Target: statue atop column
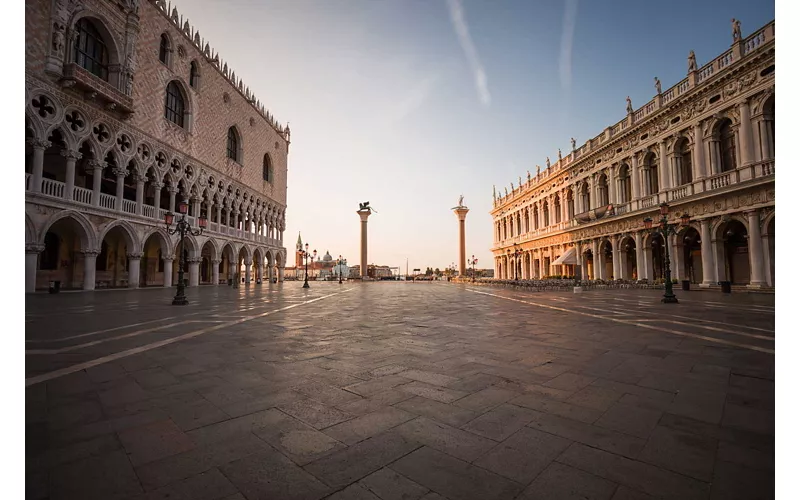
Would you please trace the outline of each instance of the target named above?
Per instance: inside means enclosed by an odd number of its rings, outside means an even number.
[[[735,43],[742,40],[740,21],[734,18],[731,19],[732,27],[732,32],[733,42]]]
[[[632,102],[631,101],[630,96],[627,96],[626,99],[626,108],[627,114],[632,114],[633,112]]]
[[[519,186],[521,189],[522,184],[522,180],[521,176],[518,177]]]
[[[550,156],[546,157],[546,168],[549,169],[551,165],[549,157]]]
[[[688,58],[688,72],[696,71],[697,69],[697,64],[695,54],[693,50],[690,50],[690,52]]]
[[[539,176],[541,167],[537,164],[536,167],[537,175],[536,173],[537,177]]]
[[[660,81],[658,77],[654,77],[655,85],[656,90],[659,95],[662,93],[662,86]]]
[[[459,196],[459,199],[457,207],[461,207],[464,206],[463,203],[464,198],[463,194]]]
[[[367,202],[359,203],[359,211],[373,211],[377,213],[371,206],[369,206],[370,201],[365,201]]]
[[[562,159],[562,153],[560,147],[558,150],[558,160],[561,161]]]
[[[531,179],[531,174],[529,170],[527,170],[527,180],[529,184]]]
[[[571,142],[572,150],[575,151],[576,149],[576,141],[573,136],[573,138],[571,138]]]

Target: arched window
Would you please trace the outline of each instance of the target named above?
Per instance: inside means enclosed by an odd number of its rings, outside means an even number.
[[[619,199],[620,203],[626,203],[631,201],[631,181],[630,170],[627,164],[620,166],[619,176],[620,182],[619,181],[620,187]]]
[[[692,157],[688,142],[685,140],[680,143],[676,153],[679,163],[679,185],[688,184],[692,182]]]
[[[534,205],[533,211],[534,229],[534,230],[538,230],[539,228],[539,212],[538,205]]]
[[[719,130],[720,146],[721,170],[723,172],[731,171],[736,169],[736,137],[730,120],[725,120]]]
[[[189,82],[191,87],[197,89],[199,88],[199,78],[200,78],[198,69],[197,64],[194,60],[190,64],[190,77]]]
[[[644,169],[645,179],[645,186],[648,191],[647,194],[652,195],[658,193],[659,189],[658,169],[654,155],[651,154],[646,157]]]
[[[167,85],[164,114],[165,118],[181,127],[184,127],[184,100],[180,90],[176,82],[172,81]]]
[[[544,227],[545,227],[549,226],[550,222],[549,221],[549,209],[548,204],[546,201],[543,203],[543,207]]]
[[[76,24],[76,29],[77,37],[74,47],[74,57],[77,64],[91,73],[107,81],[108,81],[108,52],[105,44],[99,32],[93,23],[86,18],[82,18]]]
[[[169,50],[169,40],[166,34],[161,34],[160,41],[159,54],[159,58],[160,62],[166,65],[168,64]]]
[[[568,218],[572,220],[575,216],[575,200],[574,195],[571,189],[567,191],[567,200]]]
[[[584,182],[581,186],[580,190],[581,206],[581,211],[585,212],[591,209],[590,204],[590,199],[588,183]]]
[[[265,153],[263,163],[263,180],[267,182],[273,182],[273,174],[272,169],[271,160],[268,154]]]
[[[554,215],[555,223],[557,224],[561,222],[561,214],[562,208],[561,203],[560,196],[556,195],[554,199]]]
[[[227,157],[235,161],[239,162],[239,137],[235,127],[230,127],[228,131],[227,140]]]
[[[606,174],[602,174],[599,179],[598,184],[598,188],[599,206],[604,207],[609,204],[608,187],[608,182]]]

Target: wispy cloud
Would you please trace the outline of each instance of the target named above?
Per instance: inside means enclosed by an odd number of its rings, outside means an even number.
[[[469,32],[469,28],[465,20],[464,11],[461,0],[447,0],[450,13],[451,21],[458,37],[461,46],[467,58],[474,75],[476,88],[478,92],[481,103],[487,107],[491,104],[491,96],[488,87],[487,77]]]
[[[562,89],[567,90],[571,87],[572,81],[572,58],[574,33],[577,15],[578,0],[566,0],[563,22],[559,65],[560,81]]]
[[[395,123],[402,120],[421,106],[433,91],[439,79],[439,74],[432,74],[416,81],[396,105],[394,105],[388,114],[390,123]]]

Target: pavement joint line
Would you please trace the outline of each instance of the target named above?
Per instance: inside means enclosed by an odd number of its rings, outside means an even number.
[[[164,321],[177,318],[179,316],[172,316],[154,320],[148,321],[101,330],[67,337],[54,339],[34,339],[26,340],[26,342],[37,343],[62,342],[74,339],[97,335],[113,331],[130,328],[156,322]],[[201,314],[200,312],[196,313],[191,313],[187,316]]]
[[[744,336],[750,338],[766,340],[774,342],[775,338],[771,336],[752,334],[730,330],[712,327],[710,326],[698,325],[686,322],[670,320],[647,320],[650,321],[661,321],[667,323],[672,323],[680,325],[690,326],[696,328],[700,328],[727,333],[734,335]]]
[[[633,321],[602,316],[594,314],[553,306],[526,301],[514,298],[471,289],[472,288],[465,288],[466,291],[495,297],[503,299],[560,311],[568,313],[582,315],[640,327],[669,333],[681,336],[695,338],[721,344],[733,346],[774,355],[774,349],[768,349],[712,337],[669,329]]]
[[[312,299],[298,304],[294,304],[281,308],[233,321],[223,323],[185,334],[123,351],[99,358],[35,376],[25,379],[26,387],[51,380],[83,370],[154,349],[180,341],[196,337],[203,334],[280,312],[328,298],[354,289],[350,288]]]
[[[25,355],[32,355],[57,354],[72,351],[104,343],[132,337],[167,329],[176,326],[193,323],[206,322],[201,320],[187,320],[159,326],[152,328],[139,330],[118,336],[106,338],[88,342],[83,344],[78,344],[57,349],[40,349],[26,350]]]
[[[741,328],[772,333],[773,336],[764,336],[762,337],[774,341],[774,330],[765,329],[741,325],[715,321],[683,316],[671,315],[671,318],[687,319],[699,322],[710,323],[731,326],[735,326]],[[663,321],[659,319],[640,319],[637,321],[650,322]],[[690,323],[675,322],[682,324],[687,324],[691,325]],[[740,334],[750,335],[743,332]],[[757,336],[754,338],[763,338],[758,336]],[[696,326],[700,325],[692,325]]]

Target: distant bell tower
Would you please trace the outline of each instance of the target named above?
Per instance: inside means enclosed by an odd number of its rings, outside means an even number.
[[[302,267],[302,259],[303,245],[300,233],[299,231],[296,247],[296,268],[298,268]]]

